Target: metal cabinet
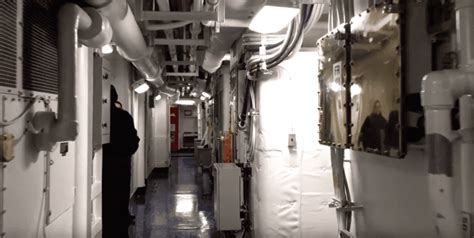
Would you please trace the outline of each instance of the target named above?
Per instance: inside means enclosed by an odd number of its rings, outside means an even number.
[[[240,213],[242,184],[241,171],[239,167],[232,163],[214,163],[213,174],[215,179],[214,184],[214,211],[217,230],[223,231],[240,230],[241,226]]]

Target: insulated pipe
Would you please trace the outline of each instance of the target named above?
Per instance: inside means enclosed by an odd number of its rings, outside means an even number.
[[[112,37],[112,31],[106,18],[102,17],[99,13],[90,8],[84,10],[75,4],[65,4],[60,10],[58,14],[58,43],[59,65],[59,84],[58,107],[57,118],[51,126],[51,131],[50,131],[52,142],[76,140],[77,134],[76,97],[75,81],[78,80],[76,67],[77,57],[76,51],[79,41],[84,44],[91,47],[98,48],[109,43]]]
[[[462,201],[462,206],[463,216],[467,216],[470,217],[471,224],[462,224],[472,227],[472,220],[474,213],[474,160],[472,156],[474,155],[474,98],[470,95],[466,95],[460,98],[460,123],[461,127],[459,131],[462,137],[461,146],[461,159],[460,163],[461,173]],[[473,234],[469,234],[470,237]]]
[[[233,19],[225,19],[224,22],[220,23],[220,27],[228,27],[233,28],[231,27],[238,28],[248,28],[249,24],[250,26],[250,22],[249,20]],[[210,27],[214,27],[215,25],[215,21],[202,21],[201,23],[205,26]]]
[[[433,72],[424,77],[422,84],[422,104],[425,109],[427,144],[427,155],[429,162],[429,192],[432,204],[436,212],[437,231],[440,237],[462,237],[461,218],[455,207],[453,179],[452,143],[458,135],[451,131],[451,111],[455,100],[463,96],[474,92],[474,50],[472,43],[474,32],[468,24],[474,17],[474,2],[469,0],[456,0],[456,25],[458,52],[460,56],[459,70],[449,70]],[[461,183],[463,196],[462,201],[462,207],[464,212],[471,217],[473,208],[472,172],[470,168],[474,166],[472,159],[472,130],[470,129],[473,125],[470,108],[472,99],[461,99],[461,118],[462,128],[460,133],[463,137],[461,153]],[[462,224],[468,230],[472,230],[472,224]],[[469,238],[472,234],[466,234]]]
[[[201,32],[201,25],[200,21],[194,21],[192,24],[191,31],[190,29],[191,34],[191,38],[194,40],[198,39],[198,37]],[[202,0],[194,0],[193,3],[193,11],[200,12],[202,11],[202,7],[203,3]],[[195,61],[197,57],[197,46],[191,46],[190,59],[190,61]],[[196,69],[195,65],[191,65],[189,66],[190,72],[192,72],[197,70],[199,69]]]
[[[429,161],[428,178],[428,182],[429,196],[435,212],[435,216],[439,237],[444,237],[461,238],[461,231],[459,222],[460,218],[455,206],[453,183],[452,143],[456,138],[452,133],[450,127],[451,123],[451,108],[450,106],[435,108],[426,110],[426,140],[427,152],[425,155]]]
[[[116,0],[112,1],[96,0],[88,0],[87,2],[91,5],[97,8],[99,12],[106,16],[109,20],[114,32],[113,40],[119,49],[118,51],[125,59],[129,61],[145,76],[147,80],[153,82],[159,86],[164,84],[160,76],[161,70],[158,64],[152,60],[151,53],[147,48],[146,44],[141,31],[129,6],[126,0]]]
[[[234,29],[223,28],[220,32],[213,35],[210,40],[210,45],[205,53],[204,60],[202,66],[203,69],[210,73],[213,73],[217,71],[221,65],[224,57],[227,52],[230,48],[236,39],[242,34],[243,30],[238,30]]]
[[[459,59],[459,69],[469,71],[474,71],[474,29],[471,23],[474,22],[474,1],[470,0],[457,0],[455,4],[456,14],[456,24],[457,42],[459,49],[463,49],[458,51]]]
[[[147,81],[153,82],[158,88],[163,88],[167,89],[167,93],[173,91],[167,87],[164,87],[165,83],[162,79],[161,74],[161,69],[159,65],[151,56],[152,50],[147,48],[142,33],[126,0],[108,0],[87,0],[88,3],[96,8],[109,19],[111,25],[115,33],[113,39],[118,47],[118,51],[125,59],[129,61],[140,71]]]
[[[145,30],[149,31],[168,30],[183,27],[192,23],[194,23],[191,21],[184,21],[168,23],[156,24],[150,23],[149,21],[145,21],[144,24]]]
[[[425,108],[426,134],[427,141],[426,146],[427,151],[426,155],[429,165],[428,185],[431,201],[436,214],[437,229],[441,237],[461,237],[460,221],[460,217],[455,206],[455,202],[453,184],[453,174],[452,143],[457,139],[457,135],[451,129],[451,111],[457,98],[474,91],[474,73],[457,70],[447,70],[443,71],[432,72],[423,78],[421,95],[422,99],[422,104]]]

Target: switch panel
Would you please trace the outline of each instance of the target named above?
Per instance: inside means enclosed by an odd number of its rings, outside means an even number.
[[[292,147],[290,148],[296,147],[296,134],[289,134],[288,139],[288,147]]]
[[[8,162],[14,159],[14,135],[8,133],[4,133],[6,134],[1,135],[0,139],[1,143],[0,150],[1,148],[1,157],[3,162]]]

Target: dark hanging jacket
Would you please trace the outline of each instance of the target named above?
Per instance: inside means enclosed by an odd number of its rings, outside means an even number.
[[[131,115],[126,111],[122,109],[116,107],[112,105],[111,112],[111,120],[110,139],[110,143],[106,144],[103,148],[104,156],[121,157],[131,157],[138,149],[140,140],[134,127],[133,119]]]

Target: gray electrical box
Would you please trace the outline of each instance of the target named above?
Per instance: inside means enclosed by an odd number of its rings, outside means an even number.
[[[233,231],[241,229],[240,211],[242,190],[242,186],[241,169],[233,163],[216,163],[213,168],[214,182],[214,211],[217,230],[224,231]]]

